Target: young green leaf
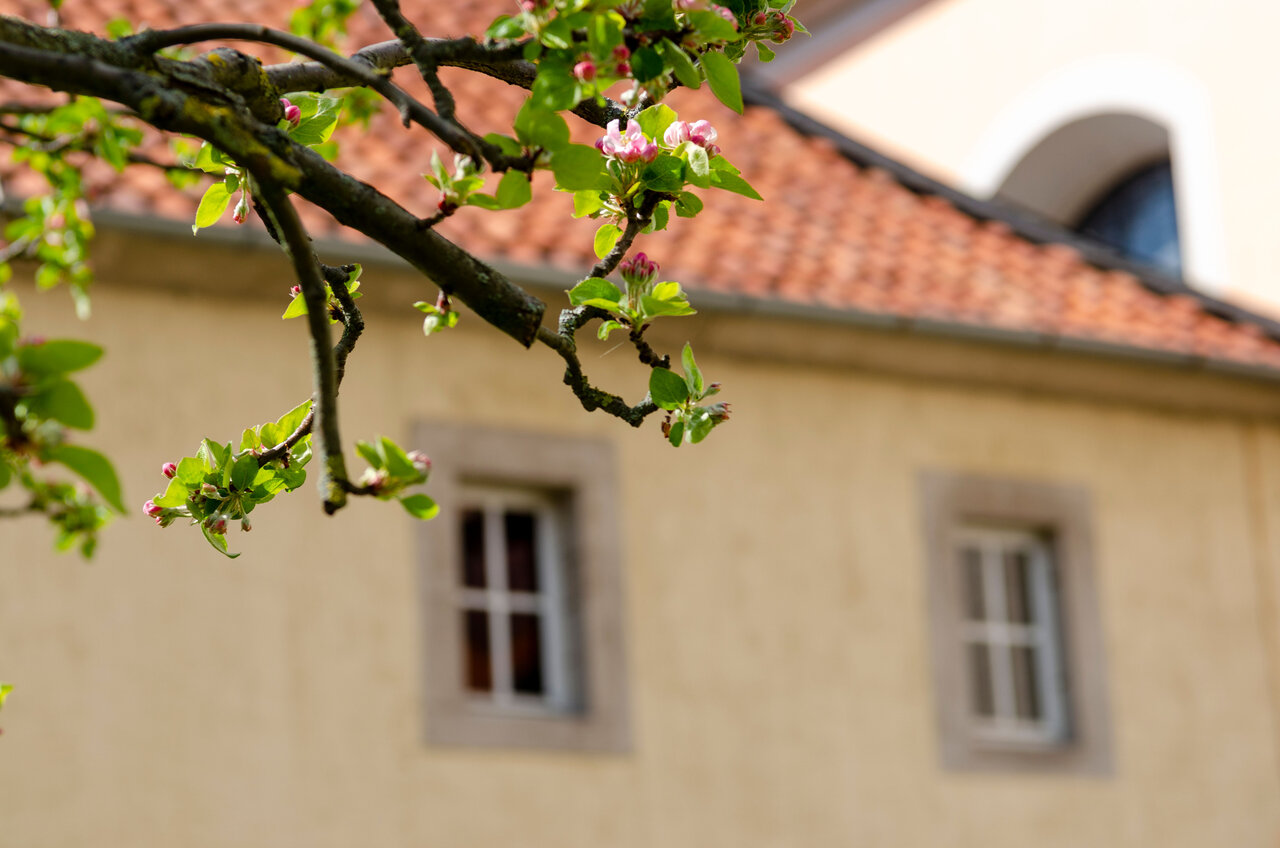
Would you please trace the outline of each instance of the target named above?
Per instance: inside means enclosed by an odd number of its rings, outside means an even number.
[[[229,203],[232,195],[223,180],[212,184],[207,188],[199,204],[192,230],[193,234],[197,233],[199,229],[211,226],[217,222],[223,214]]]
[[[367,463],[374,469],[382,469],[384,466],[384,461],[382,457],[374,446],[366,442],[357,440],[355,444],[356,450]]]
[[[604,279],[592,277],[582,281],[569,291],[569,299],[572,306],[589,305],[595,306],[612,311],[616,311],[623,294],[614,284]]]
[[[644,134],[651,139],[661,139],[668,127],[678,119],[677,113],[665,104],[656,104],[645,109],[636,116],[636,120],[639,124]]]
[[[439,512],[439,507],[431,498],[424,494],[415,494],[400,498],[400,503],[413,516],[422,520],[429,520],[435,517]]]
[[[650,397],[655,404],[664,409],[675,410],[687,401],[689,397],[689,392],[685,380],[669,370],[662,368],[654,368],[650,375]]]
[[[567,190],[574,191],[595,189],[601,190],[610,188],[609,179],[605,170],[604,157],[593,147],[576,144],[569,144],[552,153],[550,165],[559,187]]]
[[[26,344],[17,348],[16,354],[20,370],[30,375],[45,375],[75,371],[90,366],[102,356],[104,350],[97,345],[77,340],[62,339],[49,340],[36,344]]]
[[[605,223],[597,231],[594,238],[594,252],[598,258],[603,258],[610,253],[616,244],[622,232],[617,226]]]
[[[686,376],[686,380],[691,396],[699,398],[703,395],[704,387],[703,375],[696,363],[690,343],[686,343],[682,350],[682,363]]]
[[[595,190],[575,191],[573,197],[574,207],[573,218],[579,218],[588,216],[604,208],[604,202],[599,191]]]
[[[201,523],[201,530],[206,539],[214,549],[231,559],[237,558],[240,554],[238,553],[230,553],[228,550],[228,545],[225,534],[218,534],[213,532]]]
[[[698,89],[701,85],[701,77],[692,61],[686,52],[668,39],[664,39],[659,45],[666,63],[670,65],[677,80],[683,85],[691,89]]]
[[[496,193],[496,199],[503,209],[517,208],[529,202],[532,198],[531,184],[528,175],[515,169],[506,171],[501,180]]]
[[[738,70],[731,60],[722,53],[713,50],[702,55],[701,61],[708,83],[716,97],[728,107],[741,114],[744,110]]]
[[[56,420],[70,427],[81,429],[92,429],[95,417],[93,410],[83,393],[74,382],[64,379],[57,379],[42,386],[25,400],[28,411],[38,417]]]
[[[125,510],[120,483],[113,467],[108,459],[100,453],[81,446],[63,444],[49,448],[47,452],[48,460],[62,463],[81,477],[100,493],[103,498],[113,509],[123,514]]]

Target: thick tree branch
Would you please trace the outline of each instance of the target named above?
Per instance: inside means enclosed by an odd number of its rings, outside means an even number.
[[[275,181],[329,212],[338,221],[381,243],[433,280],[440,288],[462,300],[483,319],[527,346],[533,343],[546,306],[488,266],[433,231],[419,230],[417,218],[376,189],[339,171],[314,152],[292,142],[283,132],[258,120],[242,106],[196,88],[202,96],[161,74],[137,72],[93,57],[95,40],[81,44],[87,36],[76,32],[72,41],[85,49],[74,55],[5,43],[11,19],[0,18],[0,75],[58,90],[107,98],[131,107],[147,122],[160,129],[193,135],[208,140],[239,163],[267,168]]]

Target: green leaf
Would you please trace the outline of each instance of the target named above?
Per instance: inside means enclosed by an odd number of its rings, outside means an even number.
[[[617,286],[605,279],[593,277],[582,281],[568,292],[571,305],[594,305],[612,311],[617,311],[618,303],[623,295]]]
[[[673,31],[679,29],[675,18],[673,4],[668,0],[644,0],[642,15],[638,23],[639,28],[646,31]]]
[[[45,375],[69,372],[85,368],[97,361],[103,355],[103,348],[87,342],[75,340],[49,340],[38,344],[29,344],[19,347],[16,352],[19,368],[29,374]]]
[[[221,445],[207,438],[202,441],[196,456],[203,461],[207,472],[221,468],[226,460],[226,449]]]
[[[201,529],[202,533],[214,549],[231,559],[237,558],[240,554],[238,553],[230,553],[228,550],[228,545],[225,534],[215,534],[207,528],[201,523]]]
[[[669,126],[678,119],[677,113],[665,104],[656,104],[645,109],[637,115],[636,119],[645,135],[651,139],[660,140]]]
[[[686,218],[692,218],[702,211],[703,207],[703,203],[698,196],[690,192],[681,192],[676,201],[675,206],[676,213],[679,217]]]
[[[188,488],[196,488],[204,482],[206,472],[201,461],[193,457],[183,457],[177,464],[177,470],[174,479],[180,481]]]
[[[569,128],[564,118],[554,111],[540,107],[527,100],[515,117],[514,128],[520,142],[529,147],[540,147],[550,151],[555,151],[569,144],[570,138]]]
[[[686,343],[682,350],[682,363],[686,376],[686,380],[691,396],[698,397],[702,396],[704,389],[703,375],[696,363],[690,343]]]
[[[611,333],[619,329],[623,329],[624,325],[620,322],[615,320],[607,320],[602,323],[597,332],[598,338],[603,341],[607,341]]]
[[[688,387],[684,379],[669,370],[662,368],[656,368],[651,371],[649,389],[651,400],[662,409],[675,410],[687,401],[689,397]]]
[[[1,458],[0,459],[0,489],[4,489],[10,482],[12,475],[12,471],[8,463]]]
[[[697,30],[703,41],[725,42],[738,40],[739,35],[736,25],[712,10],[693,10],[687,13],[689,21]]]
[[[696,314],[696,310],[691,307],[683,297],[677,300],[661,300],[649,295],[642,295],[641,300],[641,305],[646,319],[654,317],[667,316],[683,316]]]
[[[518,170],[508,170],[503,176],[500,182],[495,196],[502,208],[507,209],[517,208],[529,202],[532,198],[532,192],[530,180],[528,175]]]
[[[289,136],[299,144],[314,146],[328,141],[339,121],[341,102],[339,98],[324,95],[304,94],[290,94],[290,100],[302,110],[302,118],[296,127],[288,129]]]
[[[119,480],[109,460],[99,452],[80,446],[61,444],[48,449],[47,456],[50,461],[60,462],[80,476],[102,495],[109,505],[121,514],[125,512]]]
[[[644,168],[640,175],[641,179],[647,187],[655,191],[673,193],[680,191],[684,185],[684,164],[679,158],[666,154],[661,154]]]
[[[489,210],[494,211],[500,210],[504,207],[497,197],[482,193],[471,194],[464,200],[463,205],[472,206]]]
[[[672,425],[669,432],[668,440],[673,446],[678,448],[682,444],[685,427],[683,420],[677,420]]]
[[[400,498],[400,502],[409,513],[420,520],[429,520],[436,517],[439,511],[439,507],[431,498],[424,494],[416,494]]]
[[[714,427],[716,423],[705,409],[700,408],[694,413],[690,429],[690,441],[695,444],[701,442],[710,432]]]
[[[606,223],[601,226],[595,234],[593,247],[598,258],[603,258],[609,254],[616,244],[622,233],[621,229],[615,225]]]
[[[764,200],[746,180],[735,174],[723,171],[714,171],[711,180],[712,186],[757,200]]]
[[[212,183],[206,190],[201,200],[196,213],[195,222],[192,227],[193,234],[197,233],[199,229],[211,226],[217,222],[223,214],[229,203],[232,195],[223,181]]]
[[[604,157],[594,147],[576,144],[569,144],[552,153],[550,164],[559,187],[572,191],[596,189],[600,190],[610,188],[610,182],[605,168]]]
[[[303,422],[311,409],[312,400],[308,399],[287,413],[275,422],[276,427],[281,435],[279,441],[282,441],[294,432]]]
[[[408,479],[416,479],[422,476],[413,465],[404,451],[395,443],[384,436],[380,440],[380,452],[384,458],[386,470],[393,478]]]
[[[304,296],[300,294],[293,296],[289,304],[282,315],[282,320],[286,320],[307,315],[307,310],[308,312]]]
[[[671,67],[677,80],[683,85],[691,89],[696,89],[700,88],[702,80],[695,66],[687,53],[681,48],[668,39],[663,39],[660,46],[664,59]]]
[[[2,707],[7,697],[14,688],[12,684],[0,684],[0,707]]]
[[[711,172],[709,156],[704,148],[691,144],[686,147],[689,167],[689,181],[700,188],[710,187],[711,181]]]
[[[94,424],[94,411],[78,386],[70,380],[58,379],[44,385],[25,401],[28,411],[40,418],[52,419],[78,429],[91,429]]]
[[[728,107],[741,114],[743,110],[743,103],[737,67],[723,53],[713,51],[702,54],[701,61],[708,83],[716,97]]]
[[[190,496],[190,488],[180,478],[175,476],[168,484],[164,493],[153,499],[156,505],[167,508],[176,508],[182,506]]]
[[[384,461],[382,457],[374,446],[366,442],[357,440],[355,444],[356,450],[367,463],[376,470],[384,468]]]
[[[605,206],[599,191],[591,190],[574,192],[573,197],[574,207],[573,218],[579,218],[586,217],[600,210]]]
[[[242,492],[251,488],[259,468],[258,458],[249,452],[237,458],[232,468],[230,482],[235,491]]]
[[[661,55],[653,47],[645,46],[634,51],[631,56],[632,76],[639,82],[648,82],[662,75],[665,70],[665,64]]]
[[[200,147],[191,165],[207,173],[219,175],[223,175],[231,161],[222,152],[206,141]]]

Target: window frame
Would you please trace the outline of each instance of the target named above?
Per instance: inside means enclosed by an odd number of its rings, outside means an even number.
[[[612,444],[604,441],[431,422],[415,427],[415,443],[423,446],[434,459],[428,490],[441,506],[440,515],[419,527],[423,619],[425,736],[429,745],[614,752],[630,750],[629,695],[627,685],[621,545],[619,539],[617,470]],[[468,689],[464,678],[459,573],[462,551],[461,515],[469,493],[480,490],[537,493],[562,516],[567,598],[572,608],[567,617],[575,631],[566,648],[566,663],[576,670],[572,700],[556,707],[525,702],[496,703]]]
[[[940,757],[943,767],[955,771],[1029,771],[1102,776],[1112,772],[1110,725],[1101,619],[1094,576],[1089,496],[1085,488],[1035,481],[933,471],[921,474],[932,667]],[[1053,561],[1057,606],[1055,612],[1065,716],[1053,735],[992,734],[973,710],[959,556],[966,536],[982,529],[1023,533],[1042,538]]]

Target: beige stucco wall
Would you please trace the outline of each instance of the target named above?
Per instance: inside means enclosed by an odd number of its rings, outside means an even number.
[[[1280,5],[1252,0],[1227,0],[1211,4],[1149,0],[936,0],[788,88],[790,99],[880,150],[983,197],[991,193],[1027,146],[1060,124],[1096,111],[1129,111],[1165,125],[1170,132],[1188,273],[1191,281],[1236,297],[1265,301],[1272,313],[1280,310],[1280,245],[1274,237],[1272,201],[1279,179],[1272,140],[1280,128],[1280,114],[1266,106],[1266,83],[1280,72],[1273,44],[1280,29]],[[1090,160],[1072,164],[1087,175]]]
[[[619,456],[634,747],[628,755],[594,755],[429,749],[423,741],[421,615],[413,523],[397,506],[360,502],[327,521],[309,489],[255,512],[255,532],[232,539],[245,556],[225,561],[183,527],[160,531],[139,514],[115,523],[92,564],[50,554],[47,530],[34,522],[0,526],[0,677],[19,684],[0,719],[0,844],[28,846],[716,846],[1273,846],[1280,831],[1280,781],[1271,649],[1278,647],[1262,549],[1280,534],[1280,430],[1271,418],[1211,414],[850,366],[786,364],[717,350],[716,319],[689,325],[706,371],[725,384],[735,419],[696,450],[667,448],[652,424],[640,433],[576,406],[549,351],[527,352],[466,320],[456,332],[424,341],[407,303],[391,311],[375,291],[391,278],[367,272],[369,335],[351,359],[343,420],[346,437],[407,436],[418,418],[610,438]],[[954,774],[939,770],[930,678],[918,471],[960,470],[1078,484],[1093,495],[1097,578],[1109,672],[1114,774],[1099,778]],[[100,286],[93,323],[76,325],[61,293],[24,294],[31,334],[85,333],[111,346],[108,357],[84,377],[101,417],[90,443],[112,449],[133,505],[160,488],[159,463],[284,411],[307,393],[303,326],[279,324],[288,276],[263,266],[218,295],[215,280],[155,254],[156,280],[184,291]],[[640,392],[643,376],[621,352],[589,363],[602,383]],[[852,355],[898,342],[872,331],[829,328]],[[217,271],[226,259],[192,251],[193,267]],[[1098,365],[1060,356],[1062,373]],[[1240,394],[1278,391],[1249,382]]]

